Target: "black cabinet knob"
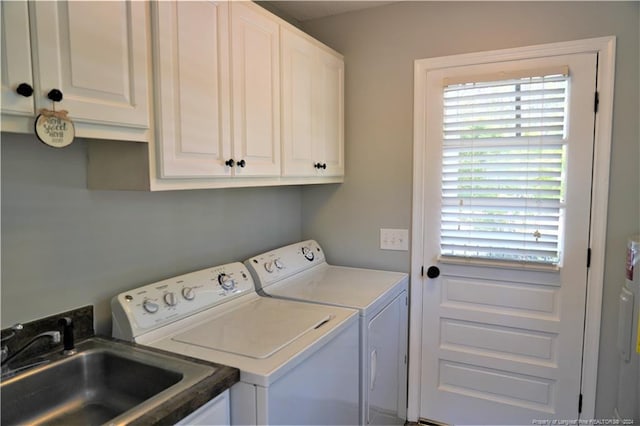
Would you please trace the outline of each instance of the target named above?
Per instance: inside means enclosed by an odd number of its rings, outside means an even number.
[[[314,163],[314,166],[313,167],[317,169],[321,168],[320,167],[320,163]]]
[[[326,163],[322,163],[321,167],[322,169],[326,169],[327,167]]]
[[[60,102],[63,98],[63,94],[60,90],[56,89],[53,89],[49,91],[47,95],[48,99],[49,99],[54,102]]]
[[[428,278],[432,278],[430,279],[436,278],[440,275],[440,271],[438,267],[434,266],[430,266],[427,270],[427,274]]]
[[[326,163],[314,163],[314,168],[319,169],[326,169],[327,167]]]
[[[33,92],[33,88],[30,84],[26,83],[22,83],[18,85],[16,89],[16,93],[20,94],[21,96],[28,97],[32,96]]]
[[[229,167],[234,167],[235,163],[236,162],[232,159],[228,159],[230,160],[225,161],[225,165]]]
[[[246,165],[246,163],[244,159],[241,160],[236,163],[238,167],[244,168]]]

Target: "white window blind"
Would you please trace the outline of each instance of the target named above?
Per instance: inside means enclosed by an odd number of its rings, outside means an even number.
[[[442,201],[440,240],[441,257],[457,257],[558,265],[561,261],[564,210],[565,138],[568,78],[567,72],[548,71],[550,74],[525,77],[509,75],[504,79],[489,78],[484,81],[460,82],[445,82],[443,104]]]

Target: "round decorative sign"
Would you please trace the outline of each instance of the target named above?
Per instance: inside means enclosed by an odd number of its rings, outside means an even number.
[[[75,130],[73,122],[66,116],[68,111],[57,111],[41,110],[41,114],[36,117],[35,124],[35,131],[36,135],[40,141],[50,146],[57,148],[62,148],[68,146],[73,142],[75,135]]]

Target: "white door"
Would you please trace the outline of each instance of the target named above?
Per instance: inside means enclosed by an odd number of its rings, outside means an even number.
[[[2,75],[1,103],[2,113],[32,116],[34,112],[33,96],[29,92],[29,88],[33,91],[33,84],[29,27],[28,6],[26,2],[2,2],[0,6],[2,43],[1,49],[2,55],[1,59]],[[17,88],[24,83],[22,94],[18,93]],[[5,122],[2,129],[5,130]]]
[[[284,176],[340,176],[344,175],[343,146],[344,133],[343,118],[343,104],[344,62],[340,56],[323,49],[300,34],[281,28],[283,135],[283,165],[282,170]]]
[[[162,177],[207,177],[230,176],[233,170],[224,163],[232,158],[230,127],[229,72],[228,3],[224,2],[152,2],[154,37],[157,41],[155,46],[156,112],[157,141],[161,163],[160,172]]]
[[[262,8],[249,2],[231,2],[231,38],[233,129],[233,146],[235,165],[235,174],[241,176],[280,176],[280,85],[279,26],[277,22],[265,15]]]
[[[321,174],[327,176],[344,176],[344,170],[344,63],[343,59],[324,51],[318,51],[321,82],[318,86],[321,91],[314,96],[318,99],[321,119],[321,124],[318,130],[318,139],[314,145],[314,156],[321,165]]]
[[[424,260],[420,417],[453,424],[530,424],[537,419],[577,419],[581,379],[593,149],[595,76],[597,56],[589,53],[429,70],[424,77],[428,95],[425,102]],[[504,88],[515,111],[506,118],[487,106],[489,99],[499,99]],[[464,90],[479,105],[447,104]],[[546,100],[561,92],[567,98],[556,106]],[[493,86],[489,93],[475,88],[469,82]],[[504,180],[501,187],[492,186],[494,178]],[[553,81],[563,81],[564,88],[556,89]],[[534,94],[548,91],[537,100]]]
[[[33,40],[34,58],[38,65],[35,100],[37,108],[52,108],[52,102],[46,97],[53,88],[63,93],[62,101],[54,108],[68,110],[71,119],[94,124],[115,124],[137,128],[147,128],[149,124],[148,86],[148,52],[147,3],[131,1],[103,2],[58,1],[54,2],[33,2],[35,28]]]
[[[283,126],[282,130],[283,152],[283,160],[282,172],[283,176],[314,176],[319,170],[314,166],[319,160],[314,159],[313,146],[321,123],[320,114],[314,89],[318,84],[318,65],[316,60],[317,48],[308,40],[302,36],[290,30],[283,28],[281,32],[282,100]]]

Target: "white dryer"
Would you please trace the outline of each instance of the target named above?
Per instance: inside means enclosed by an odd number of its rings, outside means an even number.
[[[359,420],[358,333],[357,310],[258,297],[251,275],[242,263],[232,263],[183,275],[123,292],[112,299],[113,336],[176,353],[238,368],[241,380],[230,388],[231,424],[354,424]]]
[[[360,321],[360,424],[404,424],[406,419],[408,315],[408,275],[402,273],[328,265],[320,245],[315,241],[309,240],[270,251],[253,257],[245,262],[254,277],[258,293],[273,298],[311,302],[326,305],[358,309]]]

